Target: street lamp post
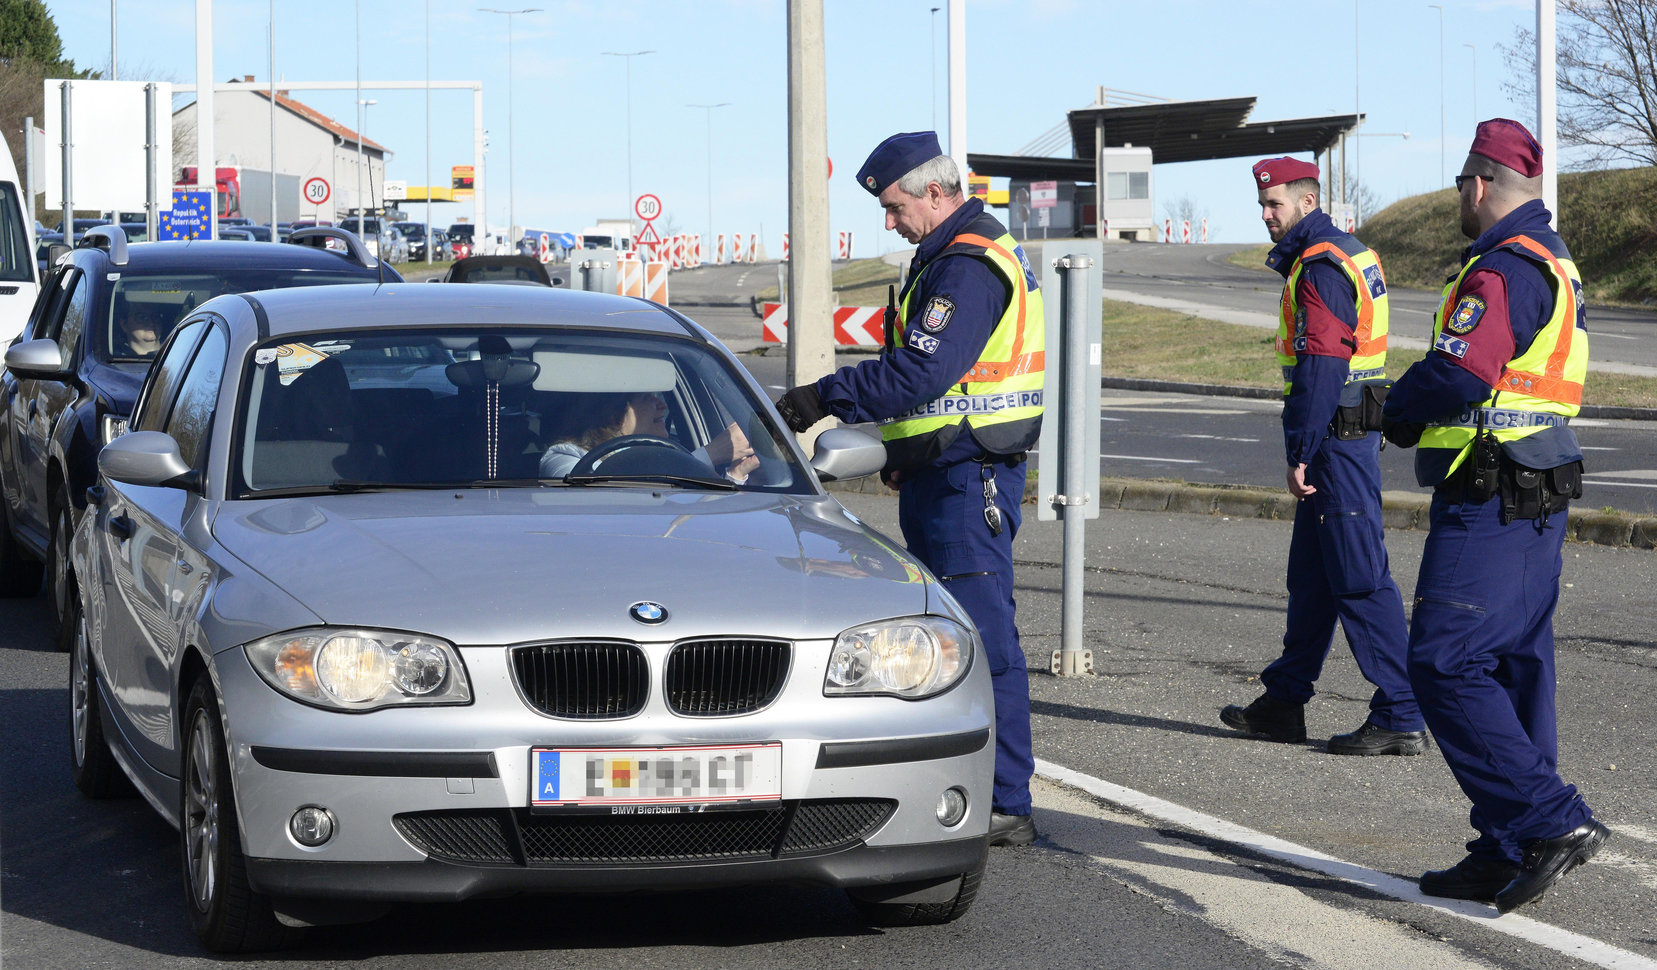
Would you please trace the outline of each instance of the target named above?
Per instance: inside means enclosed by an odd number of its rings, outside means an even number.
[[[934,6],[930,8],[931,18],[931,48],[932,54],[931,77],[932,101],[932,128],[935,133],[937,129],[936,115],[936,15],[942,8]]]
[[[687,107],[704,109],[707,121],[707,159],[708,181],[708,234],[706,238],[711,245],[714,238],[713,232],[712,181],[711,132],[711,113],[713,109],[728,106],[730,102],[723,102],[715,104],[691,104]]]
[[[363,188],[364,166],[364,145],[367,108],[377,104],[377,100],[358,98],[356,102],[358,106],[357,133],[357,198],[358,208],[357,231],[359,239],[364,235],[365,209]]]
[[[627,167],[628,177],[627,202],[626,211],[631,213],[634,202],[632,175],[633,174],[631,140],[632,129],[631,124],[631,105],[630,64],[633,57],[652,54],[654,50],[643,50],[631,52],[600,52],[606,56],[616,56],[624,58],[626,85]],[[631,224],[631,216],[628,217]]]
[[[1443,7],[1439,4],[1429,4],[1428,6],[1438,11],[1439,23],[1440,104],[1441,150],[1441,186],[1446,185],[1447,177],[1445,118],[1445,45]]]
[[[1477,105],[1478,84],[1477,65],[1477,49],[1476,45],[1469,43],[1463,43],[1463,46],[1468,48],[1473,51],[1473,93],[1472,104],[1475,126],[1480,120]]]
[[[509,198],[507,234],[510,245],[516,250],[515,227],[515,159],[513,133],[513,67],[512,18],[516,15],[540,12],[542,8],[525,8],[513,10],[507,10],[492,8],[478,8],[483,12],[503,14],[507,17],[508,25],[508,164]],[[485,226],[476,231],[488,232]]]

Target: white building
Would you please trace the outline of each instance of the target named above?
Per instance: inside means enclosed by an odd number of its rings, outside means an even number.
[[[300,186],[315,176],[328,180],[331,196],[319,206],[300,199],[299,217],[339,223],[348,209],[379,206],[384,192],[386,159],[392,154],[383,146],[294,99],[281,89],[276,90],[273,147],[271,105],[268,90],[248,74],[241,81],[249,85],[247,92],[218,90],[215,95],[214,141],[217,167],[234,166],[295,176]],[[196,102],[174,112],[174,132],[195,132]],[[195,165],[195,152],[175,144],[175,166]],[[263,210],[248,212],[258,222],[268,221],[268,214]],[[289,204],[278,199],[280,209],[289,212]],[[359,172],[359,141],[363,166]]]

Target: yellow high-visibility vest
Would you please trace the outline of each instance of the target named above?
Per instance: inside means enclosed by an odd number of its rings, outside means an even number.
[[[1350,360],[1346,384],[1384,380],[1389,320],[1389,302],[1382,268],[1377,256],[1354,237],[1343,233],[1339,237],[1319,239],[1299,256],[1288,275],[1280,302],[1280,321],[1274,346],[1282,375],[1284,397],[1292,391],[1292,374],[1300,352],[1306,349],[1306,334],[1298,324],[1302,312],[1295,292],[1306,263],[1316,259],[1326,259],[1338,266],[1348,278],[1356,294],[1357,327],[1354,334],[1356,347]]]
[[[943,452],[964,422],[989,454],[1016,454],[1033,446],[1039,437],[1045,364],[1043,301],[1016,241],[992,217],[981,216],[956,235],[939,255],[967,253],[985,260],[1009,286],[1010,299],[975,365],[941,396],[879,423],[882,437],[887,446],[890,467],[916,468]],[[926,330],[924,320],[915,319],[926,310],[917,306],[918,281],[905,297],[895,329],[894,346],[904,346],[911,324]]]
[[[1555,298],[1552,314],[1527,349],[1506,365],[1488,399],[1452,417],[1428,424],[1420,439],[1418,448],[1452,450],[1457,454],[1446,470],[1446,475],[1458,469],[1470,451],[1482,411],[1485,429],[1500,442],[1517,441],[1551,427],[1565,426],[1580,410],[1588,353],[1588,332],[1578,326],[1582,296],[1580,274],[1560,239],[1553,248],[1530,236],[1520,233],[1491,248],[1490,253],[1504,248],[1541,264],[1551,277]],[[1434,347],[1442,347],[1459,339],[1454,323],[1460,304],[1459,286],[1486,253],[1469,260],[1444,290],[1433,328]]]

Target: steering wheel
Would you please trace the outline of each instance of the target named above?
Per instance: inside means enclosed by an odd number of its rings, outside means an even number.
[[[649,435],[634,434],[619,436],[603,443],[590,450],[580,458],[567,474],[568,478],[592,473],[597,464],[615,453],[632,448],[666,448],[681,455],[690,456],[689,451],[673,440]]]

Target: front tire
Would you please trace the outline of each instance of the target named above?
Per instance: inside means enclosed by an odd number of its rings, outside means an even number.
[[[60,487],[54,501],[52,530],[48,550],[48,562],[46,566],[47,588],[55,647],[60,652],[67,652],[71,649],[76,632],[69,620],[69,600],[71,595],[69,577],[70,545],[73,539],[72,510],[66,492]]]
[[[217,953],[238,953],[277,949],[287,944],[295,933],[277,920],[269,899],[249,886],[241,843],[224,730],[219,716],[218,699],[208,677],[204,673],[190,693],[184,720],[184,772],[181,813],[182,858],[192,925],[204,946]]]
[[[107,799],[128,793],[131,787],[107,744],[101,720],[102,716],[84,614],[75,590],[71,587],[70,612],[65,621],[72,631],[69,687],[72,766],[74,784],[80,792],[91,799]]]

